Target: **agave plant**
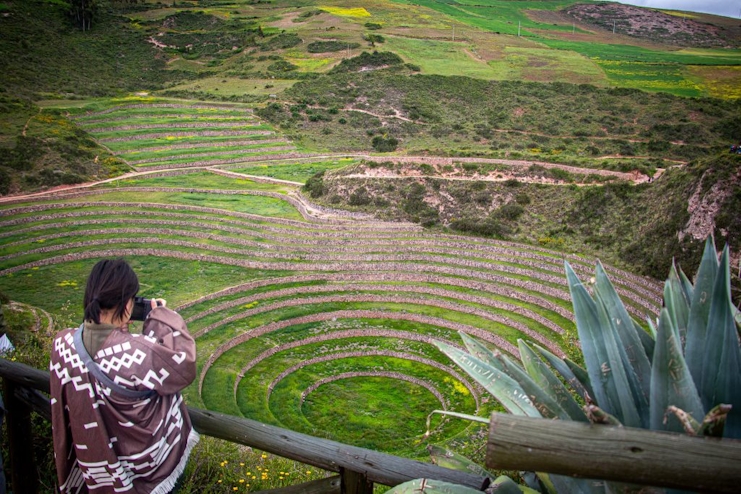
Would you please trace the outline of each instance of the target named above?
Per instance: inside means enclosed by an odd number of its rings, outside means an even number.
[[[729,252],[725,248],[719,262],[713,241],[709,238],[693,285],[682,271],[673,265],[664,288],[664,305],[657,320],[647,319],[645,329],[631,318],[601,265],[597,264],[591,295],[567,262],[565,268],[573,303],[577,328],[586,370],[567,358],[560,358],[540,346],[518,341],[521,363],[497,351],[492,351],[466,335],[461,335],[468,352],[441,342],[436,345],[487,390],[512,414],[616,425],[741,439],[741,355],[736,310],[731,301],[730,286]],[[561,492],[604,492],[606,485],[562,476],[544,475],[540,479],[552,489]]]

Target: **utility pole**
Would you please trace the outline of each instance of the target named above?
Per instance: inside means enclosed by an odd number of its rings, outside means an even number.
[[[613,34],[615,34],[616,26],[616,22],[614,19],[613,24]]]
[[[518,21],[518,37],[520,37],[521,33],[521,21]]]
[[[455,42],[455,28],[453,25],[452,32],[452,41]]]

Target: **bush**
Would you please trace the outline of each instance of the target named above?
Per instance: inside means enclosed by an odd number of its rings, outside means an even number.
[[[399,56],[392,52],[374,52],[372,54],[364,52],[357,56],[343,61],[328,72],[332,74],[358,71],[362,68],[374,68],[388,66],[399,66],[404,64],[403,60]]]
[[[337,41],[317,41],[311,43],[307,45],[307,51],[311,53],[317,53],[336,52],[341,51],[347,49],[354,49],[359,47],[361,45],[358,43],[352,43]]]
[[[270,65],[266,68],[269,72],[278,73],[285,73],[295,71],[299,67],[284,60],[281,60]]]
[[[513,221],[517,220],[524,212],[524,207],[516,203],[507,203],[500,207],[496,212],[496,217],[504,219],[504,220]]]
[[[529,204],[531,203],[531,199],[530,198],[527,194],[523,192],[516,195],[515,199],[516,203],[524,206]]]
[[[307,191],[312,198],[316,198],[320,197],[326,193],[326,187],[323,182],[323,177],[326,171],[324,170],[317,173],[308,179],[303,188],[303,190]]]
[[[359,187],[349,196],[348,204],[352,206],[364,206],[372,203],[372,199],[365,187]]]
[[[383,43],[385,42],[385,38],[383,36],[375,34],[366,34],[365,36],[364,34],[364,39],[370,43],[372,47],[373,46],[377,43]]]
[[[289,33],[282,33],[270,39],[259,47],[261,51],[269,51],[281,49],[288,49],[300,44],[304,41],[295,34]]]
[[[375,150],[379,152],[391,152],[396,150],[398,145],[398,140],[393,137],[389,137],[375,136],[372,140],[372,145]]]
[[[370,30],[378,30],[382,28],[382,25],[377,23],[368,22],[364,24],[364,28],[365,27]]]
[[[509,228],[492,218],[488,218],[483,220],[467,218],[466,219],[454,220],[450,225],[451,228],[458,231],[502,239],[503,239],[512,232]]]

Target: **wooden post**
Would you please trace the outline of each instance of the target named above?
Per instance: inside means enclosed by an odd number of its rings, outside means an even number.
[[[34,458],[31,422],[31,411],[16,395],[19,386],[7,378],[3,382],[3,395],[6,412],[7,433],[9,444],[12,490],[13,492],[34,494],[39,492],[39,482]]]
[[[526,417],[494,413],[491,419],[486,464],[488,468],[524,470],[567,475],[575,477],[616,481],[644,485],[713,492],[739,492],[741,456],[741,440],[695,437],[684,434],[602,425],[592,425],[587,423]]]
[[[340,468],[341,486],[340,490],[341,494],[373,494],[373,483],[369,481],[366,475],[362,473],[349,470],[345,468]]]

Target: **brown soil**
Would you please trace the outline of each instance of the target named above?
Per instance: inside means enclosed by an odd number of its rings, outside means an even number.
[[[741,46],[741,41],[736,32],[719,23],[701,22],[688,17],[675,16],[656,10],[614,3],[601,3],[599,4],[576,4],[563,11],[565,15],[576,21],[600,30],[671,45],[694,47],[725,47],[729,48]],[[706,15],[703,19],[713,19]]]

